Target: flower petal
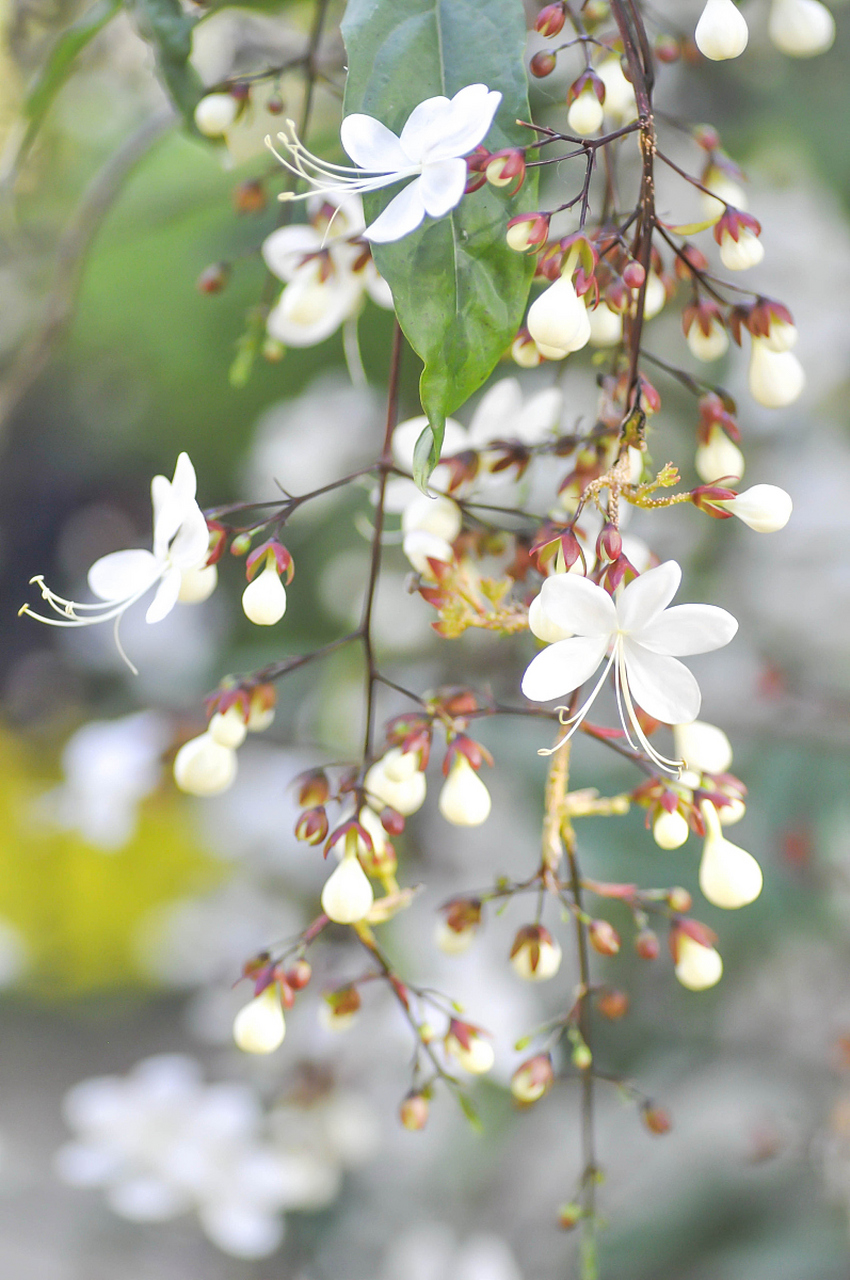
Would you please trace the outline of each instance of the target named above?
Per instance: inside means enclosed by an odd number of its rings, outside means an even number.
[[[161,574],[161,565],[150,551],[129,549],[115,552],[101,558],[92,565],[88,572],[87,580],[91,591],[102,600],[118,602],[140,594],[155,583]]]
[[[697,717],[701,703],[701,693],[696,679],[686,666],[673,657],[651,652],[627,637],[622,642],[628,686],[633,699],[648,715],[666,724],[689,723]]]
[[[448,159],[433,163],[425,163],[418,184],[425,211],[430,217],[440,218],[458,205],[464,194],[467,180],[467,167],[464,159]]]
[[[544,702],[562,697],[579,687],[595,672],[605,655],[608,637],[604,636],[577,636],[554,643],[537,655],[526,670],[521,687],[525,696],[533,701]]]
[[[340,136],[343,148],[356,165],[370,172],[386,173],[409,169],[410,161],[397,136],[384,124],[370,116],[360,113],[355,113],[344,118],[341,125]]]
[[[167,570],[163,576],[155,596],[146,613],[146,622],[150,624],[161,621],[174,607],[178,600],[182,576],[179,568],[173,567]]]
[[[515,378],[507,377],[501,379],[490,387],[481,399],[474,412],[469,427],[469,439],[473,447],[478,448],[492,440],[512,435],[513,428],[523,409],[523,397],[519,381]]]
[[[473,150],[484,138],[491,126],[502,97],[501,92],[488,90],[487,85],[475,84],[461,89],[451,100],[450,109],[435,127],[422,154],[422,159],[427,161],[464,156]]]
[[[435,96],[420,103],[413,109],[399,136],[400,147],[407,158],[407,163],[419,164],[423,159],[425,151],[435,137],[442,137],[446,124],[451,118],[451,101],[443,96]]]
[[[704,604],[689,604],[669,608],[645,627],[631,633],[633,641],[652,652],[678,656],[684,656],[712,651],[729,643],[738,630],[737,620],[725,610],[716,606]]]
[[[170,548],[169,557],[170,562],[182,570],[192,569],[199,566],[206,560],[209,548],[209,530],[204,514],[194,501],[191,509],[187,511]]]
[[[557,626],[581,636],[603,637],[607,640],[617,628],[617,610],[610,595],[600,587],[578,573],[555,574],[544,582],[541,590],[542,608],[547,618]]]
[[[335,269],[322,281],[319,261],[315,260],[302,266],[283,291],[277,304],[267,318],[267,328],[270,335],[288,346],[299,347],[311,346],[323,341],[338,329],[343,322],[357,311],[363,292],[363,278],[353,273]]]
[[[420,225],[425,215],[425,209],[419,179],[415,179],[400,191],[372,224],[365,231],[364,238],[375,243],[386,243],[400,239],[414,230]]]
[[[625,588],[617,604],[618,625],[625,633],[641,630],[647,626],[669,605],[681,582],[682,571],[677,562],[670,560],[642,574]]]
[[[262,244],[261,252],[266,265],[273,275],[282,281],[289,282],[303,265],[304,255],[314,253],[322,249],[322,236],[313,226],[300,224],[279,228],[271,233]]]

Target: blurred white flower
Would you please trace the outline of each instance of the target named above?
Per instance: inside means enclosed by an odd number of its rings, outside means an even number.
[[[389,1249],[380,1272],[380,1280],[523,1280],[508,1243],[496,1235],[482,1233],[471,1236],[459,1244],[448,1225],[423,1223],[412,1228],[396,1239]]]

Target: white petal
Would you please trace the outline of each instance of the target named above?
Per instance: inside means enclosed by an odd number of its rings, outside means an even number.
[[[278,1215],[263,1212],[250,1205],[224,1199],[219,1202],[205,1203],[199,1209],[199,1217],[205,1233],[218,1248],[232,1256],[249,1259],[267,1257],[277,1249],[284,1236],[284,1222]]]
[[[533,701],[544,702],[563,697],[580,686],[595,672],[605,655],[608,639],[607,634],[603,636],[577,636],[554,643],[535,657],[527,669],[522,681],[522,690],[525,696]]]
[[[190,508],[184,512],[184,517],[170,546],[169,555],[170,561],[181,569],[193,568],[206,559],[209,547],[209,530],[203,513],[193,500]]]
[[[168,1220],[186,1211],[191,1205],[189,1198],[181,1191],[156,1176],[141,1174],[113,1184],[107,1192],[106,1199],[114,1212],[133,1221],[144,1222],[160,1222]]]
[[[418,178],[411,182],[396,195],[380,215],[366,230],[364,234],[365,239],[377,243],[387,243],[400,239],[417,228],[425,217],[425,208]]]
[[[529,445],[542,443],[550,436],[559,421],[563,405],[563,394],[559,387],[550,387],[533,396],[512,425],[512,436]]]
[[[626,637],[623,646],[628,684],[632,697],[648,715],[666,724],[686,723],[695,719],[699,712],[701,699],[698,683],[690,670],[675,658],[666,655],[653,653]]]
[[[515,423],[522,410],[523,400],[521,386],[516,378],[506,377],[493,384],[484,395],[477,406],[470,422],[469,431],[470,444],[478,448],[494,439],[510,434]]]
[[[608,637],[617,629],[617,610],[610,595],[600,587],[579,574],[557,574],[544,581],[540,594],[542,609],[548,619],[557,626],[581,636]]]
[[[386,173],[403,170],[410,167],[410,161],[401,145],[398,137],[384,124],[368,115],[358,113],[347,116],[342,122],[340,135],[343,148],[356,165],[371,172]]]
[[[279,279],[289,282],[303,262],[303,255],[318,251],[322,246],[322,237],[314,227],[305,224],[278,228],[268,236],[261,246],[262,255],[268,269]]]
[[[334,270],[325,280],[320,280],[318,261],[303,265],[283,291],[277,305],[268,316],[267,328],[270,335],[288,346],[299,347],[311,346],[323,341],[338,329],[343,322],[356,312],[362,296],[363,279],[350,272]]]
[[[88,584],[92,592],[102,600],[119,601],[140,593],[157,581],[163,568],[149,550],[122,550],[102,557],[91,566],[87,576]]]
[[[413,109],[399,136],[400,146],[409,163],[419,164],[423,159],[426,151],[436,138],[442,137],[452,119],[450,100],[443,96],[435,96],[420,103]]]
[[[390,286],[379,273],[370,259],[363,270],[363,278],[366,291],[373,302],[384,309],[393,310],[394,304]]]
[[[434,127],[422,155],[422,159],[431,160],[464,156],[470,152],[484,139],[490,128],[502,97],[498,91],[490,91],[484,84],[474,84],[461,89],[451,100],[450,109]]]
[[[181,452],[178,457],[172,482],[172,491],[176,499],[183,504],[192,503],[195,498],[197,487],[196,472],[186,452]]]
[[[182,578],[181,571],[175,567],[170,567],[163,576],[155,596],[146,613],[146,622],[151,623],[159,622],[174,608],[179,595]]]
[[[667,609],[649,625],[631,633],[634,641],[652,652],[680,656],[709,652],[728,644],[737,632],[738,626],[737,620],[724,609],[706,604],[679,605]]]
[[[448,159],[433,163],[426,164],[418,181],[421,196],[427,215],[437,218],[442,217],[457,205],[463,197],[466,185],[467,171],[466,162],[461,159]]]
[[[617,604],[617,614],[620,628],[627,632],[643,630],[667,607],[678,589],[682,574],[680,566],[674,561],[669,561],[642,574],[625,588]]]

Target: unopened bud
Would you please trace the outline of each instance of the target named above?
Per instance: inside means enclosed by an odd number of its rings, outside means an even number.
[[[249,179],[238,184],[233,190],[233,204],[236,212],[242,214],[256,214],[264,211],[267,204],[267,198],[262,182],[256,179]]]
[[[314,846],[323,842],[327,838],[329,826],[328,817],[324,807],[318,806],[303,812],[295,826],[295,836],[298,840]]]
[[[240,706],[234,702],[225,712],[215,712],[210,720],[207,731],[212,739],[223,746],[235,749],[241,745],[247,735],[247,725]]]
[[[300,958],[294,962],[286,972],[285,977],[287,984],[295,991],[304,989],[308,985],[312,975],[312,967],[306,959]]]
[[[174,763],[174,777],[178,787],[185,792],[198,796],[208,796],[220,793],[229,788],[235,779],[237,770],[237,758],[234,750],[215,741],[207,732],[183,744],[177,754]]]
[[[438,805],[442,816],[454,825],[463,826],[476,826],[484,822],[490,814],[491,799],[488,789],[462,753],[458,752],[453,761],[447,778],[441,790]]]
[[[634,260],[627,264],[622,273],[622,279],[629,289],[636,290],[640,288],[645,278],[646,274],[645,270],[642,264]]]
[[[557,59],[554,53],[547,51],[539,51],[530,59],[529,68],[532,74],[537,78],[542,78],[548,76],[555,70]]]
[[[272,1052],[279,1047],[285,1036],[285,1022],[279,994],[273,983],[247,1004],[237,1013],[233,1026],[233,1036],[237,1046],[245,1052],[256,1054],[264,1054]]]
[[[554,1081],[554,1071],[550,1054],[537,1054],[520,1065],[513,1074],[511,1081],[511,1092],[517,1101],[524,1104],[530,1104],[537,1101],[550,1089]]]
[[[221,292],[227,284],[230,274],[230,266],[226,263],[214,263],[205,268],[197,279],[196,286],[199,291],[206,294],[213,294]]]
[[[692,896],[689,891],[680,886],[672,887],[668,892],[666,899],[669,907],[673,911],[680,914],[687,912],[692,907]]]
[[[563,28],[565,20],[565,6],[561,3],[550,3],[540,10],[535,21],[535,30],[546,38],[558,35]]]
[[[708,0],[695,29],[694,37],[696,45],[704,56],[712,60],[723,60],[736,58],[744,51],[748,42],[748,27],[745,19],[732,0]]]
[[[589,1047],[583,1039],[578,1039],[573,1048],[571,1056],[573,1064],[578,1070],[583,1071],[589,1070],[592,1065],[593,1058],[592,1053]]]
[[[286,591],[275,564],[270,560],[263,570],[246,587],[242,595],[242,607],[247,618],[256,625],[269,626],[278,623],[286,611]]]
[[[690,830],[687,820],[677,808],[671,812],[661,808],[653,823],[652,830],[654,840],[659,847],[666,850],[678,849],[687,840]]]
[[[206,137],[219,138],[226,134],[235,122],[239,111],[239,105],[233,93],[212,93],[204,96],[198,103],[194,112],[194,121],[198,131]]]
[[[599,994],[597,998],[597,1008],[604,1017],[612,1021],[618,1020],[625,1016],[629,1008],[629,998],[625,992],[615,989],[609,989]]]
[[[613,926],[607,921],[603,919],[596,919],[591,921],[588,927],[588,939],[592,948],[599,954],[610,956],[616,955],[620,949],[620,938]]]
[[[557,1215],[558,1225],[564,1230],[573,1230],[578,1224],[584,1216],[584,1211],[581,1205],[574,1201],[563,1204],[559,1207]]]
[[[423,1093],[414,1091],[404,1097],[399,1109],[399,1115],[402,1126],[409,1131],[418,1131],[423,1129],[428,1121],[430,1108],[429,1098]]]
[[[641,1118],[646,1128],[655,1135],[664,1135],[672,1129],[672,1120],[670,1114],[664,1109],[647,1101],[641,1108]]]
[[[374,893],[370,882],[354,854],[346,854],[331,875],[325,885],[321,896],[322,909],[330,919],[338,923],[351,924],[362,920],[369,913],[374,901]]]
[[[654,931],[647,929],[639,931],[635,938],[635,949],[637,953],[642,959],[649,960],[654,960],[658,957],[660,950],[660,945],[658,937]]]

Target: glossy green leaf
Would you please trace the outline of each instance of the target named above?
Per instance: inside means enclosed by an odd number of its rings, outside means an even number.
[[[430,423],[415,449],[415,477],[422,486],[439,456],[446,416],[456,410],[485,380],[510,343],[521,321],[534,263],[506,247],[505,224],[516,213],[536,207],[536,173],[533,169],[515,198],[487,186],[466,196],[449,216],[426,225],[397,243],[374,246],[375,262],[392,289],[399,320],[406,337],[425,365],[420,384],[421,403]],[[413,107],[428,97],[453,94],[471,83],[484,83],[504,97],[485,144],[492,151],[528,142],[530,134],[515,123],[529,117],[524,59],[525,21],[520,0],[372,0],[349,0],[342,29],[350,62],[344,113],[366,112],[399,133]],[[365,197],[367,217],[374,218],[397,191],[393,188]]]
[[[137,26],[142,37],[152,45],[159,74],[175,106],[182,115],[187,126],[195,133],[194,110],[204,93],[204,88],[198,75],[189,62],[192,45],[192,32],[198,19],[185,13],[178,0],[126,0],[127,7]]]

